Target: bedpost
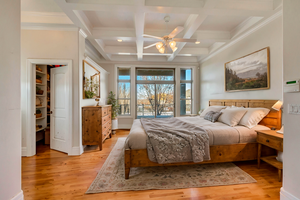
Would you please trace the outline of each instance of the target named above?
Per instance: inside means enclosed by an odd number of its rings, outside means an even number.
[[[130,168],[131,160],[131,150],[129,149],[125,149],[125,163],[124,161],[125,167],[125,179],[129,179]]]

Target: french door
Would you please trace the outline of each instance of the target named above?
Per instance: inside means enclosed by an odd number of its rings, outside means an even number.
[[[174,102],[175,94],[175,81],[174,83],[175,69],[146,69],[137,69],[136,76],[136,114],[137,118],[158,118],[175,117],[175,100]]]

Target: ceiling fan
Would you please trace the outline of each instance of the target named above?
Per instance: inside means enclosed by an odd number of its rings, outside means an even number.
[[[175,38],[173,38],[181,32],[183,31],[184,27],[180,26],[178,26],[168,35],[161,37],[145,34],[143,34],[143,37],[148,37],[163,40],[159,42],[157,42],[148,46],[144,47],[144,49],[147,49],[151,47],[156,46],[156,47],[161,54],[162,52],[162,54],[168,51],[168,48],[171,48],[174,53],[178,48],[176,46],[176,42],[190,42],[198,44],[201,43],[194,39]],[[169,17],[168,15],[164,17],[164,22],[165,20],[166,24],[170,21],[170,15]]]

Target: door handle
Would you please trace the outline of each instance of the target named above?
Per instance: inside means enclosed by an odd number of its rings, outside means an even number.
[[[50,115],[51,114],[54,112],[50,111]]]

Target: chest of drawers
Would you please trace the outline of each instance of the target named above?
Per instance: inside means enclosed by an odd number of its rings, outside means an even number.
[[[82,107],[82,144],[85,145],[99,145],[100,152],[102,149],[102,145],[106,138],[111,138],[111,105],[104,105],[102,106],[88,106]]]

